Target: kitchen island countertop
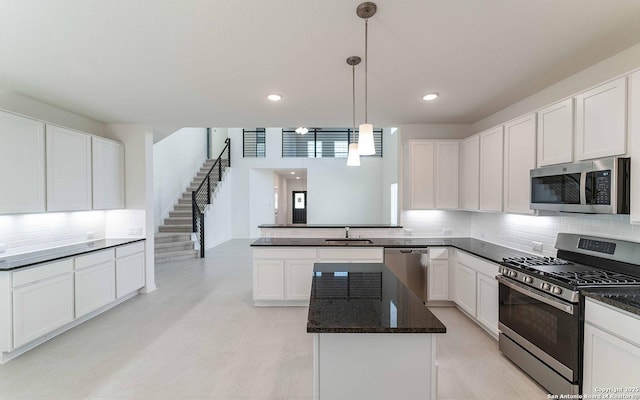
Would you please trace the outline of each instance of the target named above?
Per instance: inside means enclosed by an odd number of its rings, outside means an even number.
[[[408,288],[404,286],[391,270],[381,263],[315,263],[308,315],[307,332],[312,333],[446,333],[446,327]]]

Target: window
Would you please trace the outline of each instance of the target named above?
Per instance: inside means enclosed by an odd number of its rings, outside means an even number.
[[[255,128],[255,130],[253,131],[243,129],[243,157],[249,157],[262,158],[266,157],[266,135],[265,128]]]
[[[304,135],[296,133],[294,129],[283,129],[282,134],[282,158],[294,157],[315,158],[347,158],[348,154],[348,144],[351,142],[356,142],[358,138],[358,133],[348,128],[310,128],[308,133]],[[382,129],[374,130],[374,142],[376,150],[376,155],[366,157],[382,157]]]

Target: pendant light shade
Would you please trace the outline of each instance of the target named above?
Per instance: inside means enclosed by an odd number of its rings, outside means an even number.
[[[375,155],[375,148],[373,132],[373,125],[366,123],[359,126],[359,132],[358,147],[360,155]]]
[[[360,166],[360,159],[359,155],[358,144],[356,143],[350,143],[349,145],[347,162],[347,166]]]
[[[353,118],[354,136],[355,134],[355,65],[359,65],[361,58],[357,56],[353,56],[346,59],[346,63],[352,67],[352,92]],[[349,143],[348,150],[347,166],[360,166],[360,161],[359,144],[355,143]]]

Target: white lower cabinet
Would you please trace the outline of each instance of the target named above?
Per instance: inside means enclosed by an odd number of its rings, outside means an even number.
[[[457,305],[472,316],[476,316],[476,271],[460,262],[458,264],[456,280],[456,291],[457,295],[455,301]]]
[[[449,258],[448,260],[449,249],[445,248],[429,248],[429,263],[427,269],[427,301],[444,301],[449,300]]]
[[[145,263],[144,242],[118,247],[116,251],[116,297],[119,298],[132,293],[145,286]]]
[[[584,359],[584,370],[583,395],[603,394],[602,389],[607,388],[626,388],[632,391],[626,392],[620,391],[616,395],[623,395],[638,396],[638,371],[640,371],[640,317],[623,311],[614,309],[602,303],[587,298],[585,302]]]
[[[75,258],[75,317],[78,318],[90,313],[112,302],[116,299],[115,292],[115,254],[113,249],[110,249]]]
[[[260,306],[273,305],[286,305],[301,306],[308,305],[310,295],[314,263],[347,263],[351,262],[372,263],[383,263],[383,248],[377,248],[289,247],[270,247],[268,248],[253,248],[253,295],[254,305]]]
[[[455,303],[485,329],[497,337],[498,333],[498,319],[499,299],[498,284],[495,278],[498,273],[499,268],[497,264],[490,262],[468,254],[457,249],[456,254],[457,264],[455,268]]]
[[[40,274],[34,268],[27,270],[23,276],[18,276],[19,272],[14,274],[13,302],[13,347],[17,348],[61,327],[74,320],[74,287],[73,264],[72,259],[46,265],[47,272]],[[46,276],[54,273],[57,275],[51,276]],[[34,278],[31,280],[22,278]]]
[[[497,336],[498,334],[498,318],[499,300],[498,283],[495,277],[490,277],[480,273],[477,273],[477,292],[476,317],[478,321]]]

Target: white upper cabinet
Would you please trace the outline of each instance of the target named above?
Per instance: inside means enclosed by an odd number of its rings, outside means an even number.
[[[631,172],[630,176],[631,182],[631,200],[630,219],[632,223],[640,223],[640,70],[631,75],[629,79],[629,134],[630,144]]]
[[[536,115],[533,113],[516,120],[506,123],[504,127],[504,209],[505,212],[532,214],[534,212],[529,208],[530,202],[530,170],[535,168],[536,160]]]
[[[485,211],[494,211],[498,212],[502,211],[503,193],[503,126],[499,126],[486,131],[480,134],[480,210]]]
[[[574,99],[567,99],[567,100],[554,104],[538,111],[537,122],[537,162],[538,166],[543,166],[573,162],[573,156],[574,114]]]
[[[480,142],[479,135],[475,135],[460,142],[460,182],[459,186],[460,196],[460,208],[466,210],[472,210],[477,211],[479,208],[479,183],[480,151],[479,146]]]
[[[91,210],[91,136],[83,133],[47,124],[46,131],[47,211],[68,211]]]
[[[436,165],[435,172],[436,190],[435,194],[436,198],[436,208],[441,209],[457,209],[459,205],[459,141],[454,140],[450,141],[436,141]]]
[[[459,142],[455,140],[426,140],[418,139],[412,140],[405,144],[404,155],[405,209],[458,209],[458,201]]]
[[[92,157],[93,173],[92,177],[93,191],[93,209],[99,210],[124,208],[124,147],[121,143],[93,136],[92,141]]]
[[[616,80],[599,86],[576,96],[576,160],[583,160],[626,154],[626,76]]]
[[[20,213],[41,212],[45,211],[45,150],[44,123],[8,113],[0,112],[0,186],[2,190],[0,197],[0,214],[13,213]]]
[[[435,147],[434,141],[426,140],[410,140],[404,147],[404,199],[405,209],[431,209],[435,207],[434,188],[434,169]]]

